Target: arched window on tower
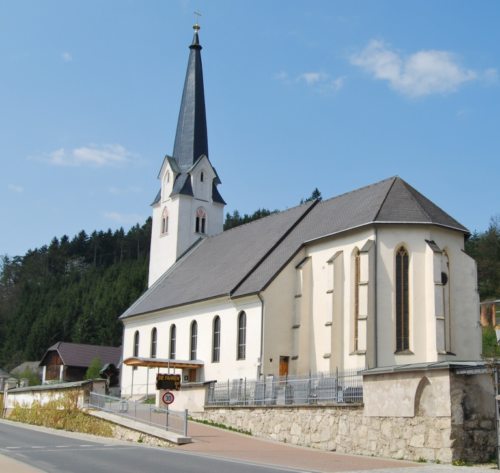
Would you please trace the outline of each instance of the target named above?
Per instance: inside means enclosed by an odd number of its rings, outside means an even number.
[[[246,313],[243,311],[238,314],[238,331],[237,338],[238,342],[237,351],[237,360],[244,360],[246,356]]]
[[[195,231],[196,233],[205,234],[206,232],[206,211],[202,208],[201,207],[197,209],[196,214],[195,227]]]
[[[190,351],[190,360],[196,360],[197,358],[197,322],[193,321],[191,325],[191,330]]]
[[[404,246],[401,246],[396,253],[395,283],[396,287],[396,352],[402,352],[410,349],[409,342],[409,269],[409,257],[408,252]]]
[[[171,359],[175,359],[176,357],[176,326],[174,323],[170,328],[170,341],[169,358]]]
[[[169,220],[168,211],[166,207],[163,210],[162,214],[161,225],[161,233],[162,235],[168,233],[168,226]]]
[[[200,182],[204,182],[204,173],[205,172],[201,171],[200,176]]]
[[[220,317],[216,316],[213,321],[213,341],[212,358],[212,362],[220,362],[220,346],[221,326]]]
[[[151,332],[151,338],[150,357],[152,358],[156,358],[157,352],[157,331],[156,327],[154,327]]]

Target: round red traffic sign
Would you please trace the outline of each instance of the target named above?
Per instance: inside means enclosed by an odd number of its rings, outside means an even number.
[[[174,402],[174,396],[172,392],[167,391],[162,395],[162,399],[163,403],[168,405]]]

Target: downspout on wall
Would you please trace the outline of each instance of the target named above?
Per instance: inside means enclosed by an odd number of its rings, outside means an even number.
[[[260,355],[259,362],[257,370],[257,377],[256,379],[260,380],[264,373],[263,372],[263,353],[264,331],[264,300],[261,295],[260,293],[256,294],[261,302],[261,326],[260,349]]]
[[[374,345],[375,343],[374,352],[374,368],[378,367],[378,319],[377,315],[378,309],[378,291],[377,287],[378,275],[378,229],[375,225],[375,245],[374,250],[375,254],[374,269],[375,274],[374,283]]]

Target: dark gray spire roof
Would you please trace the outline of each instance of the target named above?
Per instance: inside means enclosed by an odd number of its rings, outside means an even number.
[[[434,225],[469,234],[467,229],[399,177],[393,177],[324,201],[305,204],[249,223],[204,239],[176,263],[123,314],[123,318],[221,296],[238,297],[261,292],[301,248],[311,242],[350,230],[374,224],[423,224]]]
[[[208,143],[206,117],[201,52],[202,47],[199,43],[198,31],[195,31],[192,44],[190,46],[190,52],[184,86],[176,133],[173,154],[173,156],[182,172],[186,172],[195,162],[203,154],[208,157]]]
[[[199,24],[192,27],[195,31],[192,43],[189,47],[190,51],[178,120],[173,153],[173,157],[167,156],[165,157],[169,162],[176,175],[171,195],[181,194],[193,196],[193,191],[191,183],[190,172],[196,163],[205,155],[208,160],[208,143],[204,89],[201,55],[201,46],[199,40]],[[212,186],[212,198],[215,203],[225,204],[224,200],[218,191],[216,187],[221,182],[217,175]],[[161,192],[157,193],[152,205],[157,204],[160,200]]]

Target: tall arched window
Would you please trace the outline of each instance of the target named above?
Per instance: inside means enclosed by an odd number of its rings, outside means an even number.
[[[196,360],[197,358],[197,322],[193,321],[191,325],[191,330],[190,351],[190,360]]]
[[[161,225],[161,234],[165,234],[168,233],[168,219],[169,221],[168,211],[166,207],[163,210],[162,214]]]
[[[396,253],[396,268],[395,272],[396,294],[396,351],[399,352],[409,350],[409,284],[408,280],[409,276],[409,256],[405,247],[401,246]]]
[[[206,213],[204,209],[200,207],[201,208],[198,208],[196,213],[195,228],[195,232],[198,233],[205,234],[206,232]]]
[[[246,314],[243,310],[238,317],[238,338],[237,360],[241,360],[245,359],[246,353]]]
[[[134,339],[133,356],[135,357],[139,356],[139,331],[136,331],[134,335]]]
[[[359,325],[360,301],[360,251],[356,248],[353,255],[354,276],[353,285],[354,283],[353,312],[353,323],[354,327],[353,334],[353,345],[354,351],[358,351]]]
[[[213,321],[213,337],[212,362],[220,362],[220,344],[221,326],[220,317],[216,316]]]
[[[151,334],[151,338],[150,357],[152,358],[156,358],[157,352],[157,331],[156,327],[152,329]]]
[[[170,341],[169,358],[171,359],[175,359],[176,357],[176,326],[174,323],[170,328]]]

